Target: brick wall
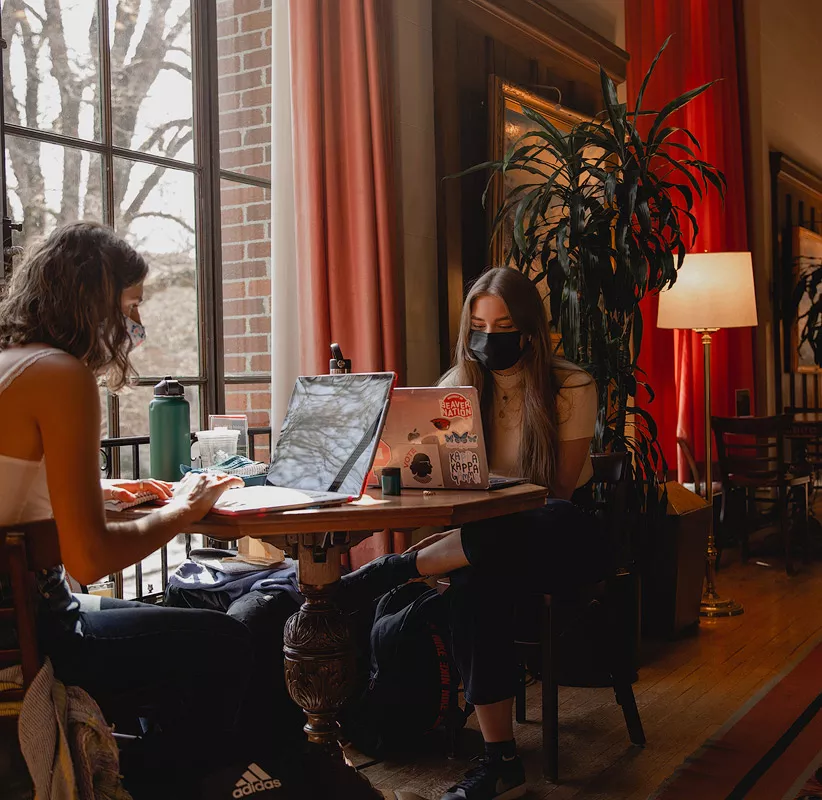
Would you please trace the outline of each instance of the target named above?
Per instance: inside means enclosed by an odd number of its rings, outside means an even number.
[[[270,180],[271,150],[271,0],[217,0],[218,20],[218,60],[221,168],[247,176]],[[225,363],[226,376],[244,376],[270,374],[271,276],[270,191],[265,188],[223,179],[221,186]],[[247,414],[250,426],[270,425],[270,384],[226,384],[226,412]]]

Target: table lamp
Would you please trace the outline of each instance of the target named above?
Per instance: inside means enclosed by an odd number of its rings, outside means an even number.
[[[757,326],[757,315],[751,254],[747,252],[706,253],[686,254],[675,285],[659,294],[658,328],[691,329],[702,334],[704,358],[705,445],[706,461],[705,474],[707,503],[713,509],[712,474],[711,396],[711,375],[710,366],[712,333],[724,328]],[[734,616],[743,613],[742,605],[733,600],[721,598],[716,589],[716,550],[712,516],[706,560],[706,583],[699,614],[708,617]]]

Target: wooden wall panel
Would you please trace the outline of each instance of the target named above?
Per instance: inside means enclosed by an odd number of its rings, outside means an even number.
[[[446,178],[490,158],[489,129],[489,76],[496,75],[556,102],[556,93],[545,87],[557,87],[562,92],[562,106],[591,116],[600,111],[598,63],[602,63],[618,84],[625,79],[628,54],[553,7],[545,0],[435,0],[433,5],[436,150],[441,366],[444,370],[450,362],[452,348],[456,339],[464,289],[490,263],[488,219],[480,200],[488,175],[476,174],[459,180]]]

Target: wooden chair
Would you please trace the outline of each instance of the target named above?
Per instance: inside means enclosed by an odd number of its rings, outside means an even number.
[[[7,625],[11,623],[16,631],[17,647],[0,651],[0,666],[22,665],[23,688],[19,693],[19,699],[35,677],[42,663],[38,645],[36,623],[37,594],[35,583],[35,574],[60,564],[61,558],[56,525],[52,519],[0,528],[0,573],[10,577],[12,607],[0,607],[0,623]],[[12,693],[4,693],[3,700],[13,700]]]
[[[37,593],[35,583],[35,573],[62,563],[56,526],[53,520],[0,527],[0,574],[9,580],[12,597],[0,598],[0,630],[14,629],[16,639],[0,651],[0,668],[18,665],[22,668],[24,688],[0,693],[0,705],[4,706],[0,718],[0,736],[3,754],[0,784],[6,787],[12,797],[30,797],[31,783],[17,743],[17,724],[19,704],[42,664],[38,644],[36,624]]]
[[[791,473],[785,454],[785,435],[791,420],[786,414],[776,416],[736,418],[712,417],[711,421],[716,443],[721,479],[723,486],[722,524],[726,526],[730,503],[737,498],[744,499],[741,530],[743,562],[750,556],[749,539],[752,513],[757,502],[773,505],[777,515],[780,535],[784,546],[786,572],[790,575],[795,574],[792,545],[792,526],[787,516],[792,501],[803,530],[805,557],[808,558],[808,495],[811,479],[809,475]],[[756,495],[760,490],[768,490],[771,494],[767,496]]]
[[[583,616],[594,622],[596,633],[586,644],[595,651],[598,662],[605,667],[606,683],[614,688],[617,703],[621,706],[631,743],[644,746],[646,740],[632,688],[632,681],[636,679],[634,659],[637,604],[629,599],[634,581],[629,572],[623,567],[604,583],[581,587],[571,596],[543,596],[540,637],[536,642],[519,641],[519,645],[541,647],[543,773],[551,782],[558,782],[558,688],[560,681],[567,685],[604,685],[579,682],[571,674],[559,675],[558,668],[569,636]],[[618,555],[619,563],[627,563],[630,546],[627,540],[628,505],[627,500],[630,460],[628,454],[593,455],[594,475],[598,496],[595,500],[596,511],[607,526],[613,549]],[[526,721],[525,691],[525,671],[522,665],[515,708],[516,720],[521,723]]]

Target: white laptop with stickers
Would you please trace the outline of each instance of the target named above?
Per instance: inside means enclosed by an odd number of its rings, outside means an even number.
[[[376,485],[383,467],[399,467],[401,471],[401,486],[407,489],[468,489],[481,490],[513,485],[523,482],[518,479],[490,475],[483,432],[478,393],[474,387],[426,387],[422,388],[395,388],[377,452],[370,484]]]

